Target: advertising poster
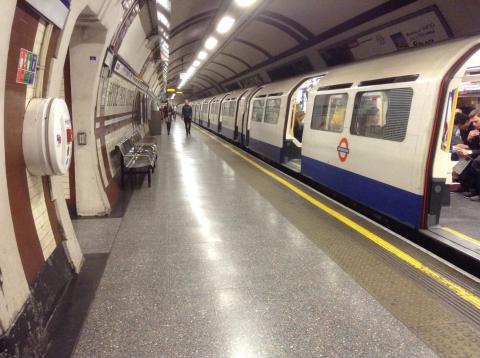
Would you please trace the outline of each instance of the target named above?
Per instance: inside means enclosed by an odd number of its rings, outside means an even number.
[[[348,44],[348,46],[355,60],[359,60],[375,56],[386,54],[405,49],[430,45],[445,40],[449,38],[447,31],[438,16],[434,10],[411,18],[360,37]]]
[[[36,54],[21,47],[20,52],[18,66],[16,80],[17,83],[25,84],[29,85],[33,85],[35,78],[38,56]]]

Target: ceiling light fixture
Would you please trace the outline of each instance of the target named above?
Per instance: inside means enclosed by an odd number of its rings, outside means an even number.
[[[233,17],[229,16],[224,16],[219,22],[216,28],[216,31],[221,34],[224,34],[228,32],[232,27],[235,22],[235,20]]]
[[[200,65],[200,61],[199,60],[195,60],[192,65],[194,67],[198,67]]]
[[[206,40],[205,44],[205,48],[208,50],[211,50],[215,48],[218,43],[218,41],[215,37],[211,36]]]
[[[169,12],[171,12],[171,0],[158,0],[155,2]]]
[[[256,2],[256,0],[237,0],[235,1],[238,6],[243,7],[248,7],[252,5],[252,4]]]
[[[200,51],[197,57],[199,58],[197,59],[204,60],[208,55],[208,53],[207,52],[202,50],[203,51]]]
[[[157,11],[157,16],[161,23],[168,29],[170,26],[170,24],[166,16],[159,11]]]

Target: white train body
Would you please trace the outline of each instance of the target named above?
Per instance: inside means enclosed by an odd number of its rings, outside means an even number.
[[[479,49],[479,38],[470,38],[445,43],[432,47],[409,51],[331,69],[327,72],[293,78],[255,88],[241,90],[217,97],[219,103],[236,101],[236,118],[222,116],[223,136],[240,142],[251,150],[277,163],[284,164],[290,159],[292,142],[301,155],[301,174],[330,189],[381,214],[418,229],[427,226],[431,196],[430,187],[433,178],[441,182],[447,178],[450,153],[440,151],[442,140],[440,130],[449,116],[446,103],[449,91],[459,86],[468,66],[467,60]],[[297,88],[310,77],[320,77],[318,84],[309,92],[301,142],[290,134],[295,115],[293,97]],[[213,99],[199,100],[207,106]],[[231,132],[237,128],[238,136]],[[202,118],[206,128],[206,119]]]

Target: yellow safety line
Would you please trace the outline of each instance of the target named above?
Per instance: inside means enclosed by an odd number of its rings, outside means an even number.
[[[469,241],[473,243],[478,245],[480,244],[480,240],[475,239],[451,228],[442,226],[441,229],[450,233],[456,235],[456,236]]]
[[[406,263],[422,272],[444,286],[457,295],[480,310],[480,297],[469,291],[447,278],[431,269],[416,259],[362,226],[314,198],[276,174],[265,168],[236,149],[231,146],[226,144],[203,130],[199,129],[201,132],[210,137],[232,152],[289,189],[307,201],[352,229],[356,231]]]

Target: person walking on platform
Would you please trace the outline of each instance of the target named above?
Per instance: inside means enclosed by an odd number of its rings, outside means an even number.
[[[167,129],[167,135],[171,134],[170,133],[172,121],[172,117],[171,106],[167,104],[167,113],[168,113],[166,117],[165,116],[165,121]]]
[[[190,133],[192,118],[192,108],[189,104],[189,100],[185,100],[185,103],[182,109],[182,114],[185,125],[186,133],[187,136],[189,136],[192,134]]]
[[[164,123],[167,123],[167,119],[169,115],[168,110],[168,103],[164,103],[166,104],[163,104],[161,110],[162,120],[166,122]]]

